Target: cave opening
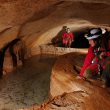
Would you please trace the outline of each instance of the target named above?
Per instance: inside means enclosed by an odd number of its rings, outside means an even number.
[[[88,28],[84,29],[82,29],[74,31],[71,31],[74,36],[74,42],[72,42],[71,47],[72,48],[88,48],[89,46],[88,40],[83,36],[87,33],[87,31],[90,29]],[[56,36],[51,40],[52,44],[53,45],[57,47],[64,47],[62,43],[62,36],[65,31],[64,28],[66,27],[63,26],[62,30],[58,32]]]
[[[88,48],[89,47],[89,43],[88,40],[83,36],[87,33],[88,29],[84,29],[86,30],[80,30],[73,32],[74,36],[75,36],[75,38],[74,42],[72,42],[71,48]]]

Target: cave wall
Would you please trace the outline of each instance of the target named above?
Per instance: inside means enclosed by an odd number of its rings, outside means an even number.
[[[11,0],[0,0],[0,49],[1,49],[6,45],[13,40],[17,38],[19,38],[24,42],[25,46],[25,55],[27,59],[33,55],[40,54],[41,50],[41,46],[42,47],[47,44],[51,44],[51,41],[61,30],[63,26],[67,26],[70,27],[72,32],[80,32],[80,30],[96,26],[99,27],[104,27],[110,30],[109,23],[110,25],[110,18],[109,14],[110,10],[110,4],[108,0],[94,0],[96,1],[88,0],[38,0]],[[55,48],[45,47],[46,48],[42,48],[42,53],[47,53],[51,54],[56,53],[60,55],[66,53],[71,52],[71,50],[67,51],[69,50],[62,51],[62,49],[58,48],[59,49]],[[9,56],[8,60],[5,60],[5,67],[7,63],[8,64],[10,65],[12,63]]]
[[[33,55],[33,54],[32,50],[36,51],[36,55],[38,50],[39,52],[40,50],[39,46],[43,46],[42,45],[51,43],[51,39],[55,37],[60,30],[61,30],[63,26],[67,26],[71,28],[71,30],[73,33],[82,29],[85,28],[97,26],[104,27],[108,29],[109,31],[110,18],[109,14],[110,10],[110,5],[109,0],[94,0],[96,1],[88,0],[38,0],[22,0],[1,0],[0,3],[0,48],[1,48],[9,42],[16,38],[18,38],[22,39],[26,46],[28,51],[26,52],[31,55]]]
[[[52,38],[56,36],[58,32],[62,29],[63,26],[67,26],[70,27],[72,32],[74,32],[81,29],[85,28],[92,27],[96,26],[105,27],[108,29],[109,29],[109,25],[110,23],[109,18],[110,20],[109,11],[110,11],[109,4],[103,3],[96,3],[77,1],[71,0],[69,1],[63,1],[59,3],[51,5],[51,7],[48,7],[48,11],[46,13],[45,11],[45,16],[38,20],[31,21],[27,23],[23,26],[21,33],[20,31],[20,36],[22,36],[23,40],[25,40],[28,47],[32,49],[37,47],[37,46],[50,43]],[[35,16],[37,16],[36,14]],[[40,15],[41,17],[41,14]]]
[[[51,39],[55,37],[60,30],[61,30],[63,26],[67,26],[71,28],[71,30],[73,33],[77,31],[81,32],[79,31],[85,28],[96,27],[98,26],[106,28],[110,31],[110,14],[109,16],[110,10],[110,4],[109,0],[57,0],[0,0],[0,49],[1,49],[16,38],[20,38],[22,40],[26,47],[25,48],[26,58],[28,58],[32,56],[33,55],[39,54],[41,47],[40,49],[41,46],[43,50],[42,53],[46,53],[46,52],[50,54],[53,53],[61,55],[64,51],[67,53],[68,53],[75,50],[68,49],[65,51],[65,49],[57,48],[51,47],[53,48],[47,47],[42,47],[43,45],[51,43]],[[9,52],[9,50],[5,51],[4,62],[3,68],[5,73],[9,72],[13,70],[13,66],[12,57]],[[14,49],[17,57],[17,52],[20,46],[16,44]],[[22,64],[21,60],[17,59],[18,66]],[[57,88],[53,89],[54,90]]]

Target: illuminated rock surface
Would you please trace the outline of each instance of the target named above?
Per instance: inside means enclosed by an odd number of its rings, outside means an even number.
[[[101,87],[101,81],[95,80],[92,82],[85,81],[80,79],[76,79],[76,75],[74,74],[77,74],[75,68],[74,70],[73,65],[77,65],[77,71],[79,66],[80,67],[82,64],[82,63],[84,56],[80,54],[73,54],[75,53],[71,54],[65,55],[59,58],[58,59],[55,64],[52,71],[50,87],[50,94],[52,99],[41,105],[40,107],[36,106],[33,107],[29,109],[24,109],[27,110],[65,110],[100,110],[105,110],[103,109],[109,110],[110,106],[109,102],[110,100],[110,93],[108,90]]]
[[[4,72],[6,74],[1,81],[0,94],[0,104],[1,109],[6,109],[27,108],[35,104],[37,105],[42,103],[48,97],[48,93],[52,98],[57,97],[51,101],[48,102],[44,108],[44,106],[39,109],[46,109],[67,110],[71,109],[80,110],[109,110],[110,107],[109,104],[110,101],[108,92],[100,87],[100,82],[96,82],[92,85],[87,82],[81,80],[77,81],[75,78],[76,71],[73,65],[75,65],[79,72],[84,60],[84,58],[81,54],[73,56],[74,55],[60,57],[56,62],[52,70],[54,60],[46,58],[42,62],[35,58],[30,59],[33,60],[25,63],[27,63],[25,67],[20,67],[20,69],[8,74]],[[25,53],[27,58],[40,54],[41,50],[40,51],[42,45],[51,44],[51,40],[56,36],[63,26],[67,26],[70,27],[72,32],[79,32],[86,29],[91,27],[96,26],[104,27],[110,30],[110,5],[109,0],[94,0],[96,1],[90,0],[0,0],[0,48],[4,47],[8,43],[14,39],[19,38],[23,41],[26,47]],[[13,71],[11,56],[5,56],[4,67],[8,72]],[[33,95],[33,90],[35,90],[35,95]],[[62,95],[65,92],[68,94]],[[53,53],[56,55],[57,57],[57,53]],[[49,80],[51,75],[51,81]],[[68,53],[67,51],[63,53]],[[52,52],[48,54],[53,54]],[[50,66],[48,65],[53,64]],[[42,66],[42,68],[39,67]]]

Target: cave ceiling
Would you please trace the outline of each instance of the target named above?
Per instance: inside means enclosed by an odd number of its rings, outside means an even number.
[[[32,48],[38,45],[47,43],[59,32],[62,27],[62,26],[66,25],[70,27],[73,31],[82,28],[96,25],[97,26],[103,26],[109,29],[110,21],[110,14],[109,16],[110,8],[110,4],[109,0],[0,0],[0,48],[2,47],[8,42],[16,38],[20,38],[24,40],[26,43],[28,47]]]

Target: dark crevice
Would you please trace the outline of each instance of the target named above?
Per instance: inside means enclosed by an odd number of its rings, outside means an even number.
[[[10,54],[12,57],[13,67],[16,67],[17,65],[17,58],[15,53],[14,52],[14,46],[19,40],[20,39],[16,39],[14,40],[13,40],[9,46],[9,50]]]
[[[73,42],[71,47],[74,48],[88,48],[89,46],[88,40],[84,37],[85,33],[87,33],[88,30],[86,29],[87,30],[77,31],[73,32],[73,33],[75,37],[75,38],[74,42]]]
[[[19,39],[14,39],[14,40],[10,42],[6,45],[0,50],[0,77],[2,77],[3,73],[3,66],[5,54],[6,50],[9,49],[10,54],[12,57],[13,67],[16,67],[17,65],[17,58],[15,53],[14,52],[14,45],[19,41],[21,40]]]

